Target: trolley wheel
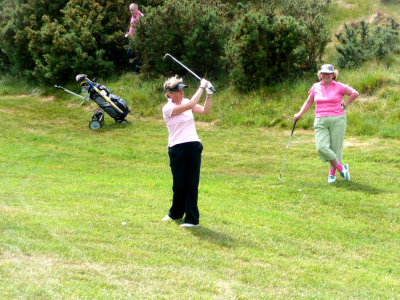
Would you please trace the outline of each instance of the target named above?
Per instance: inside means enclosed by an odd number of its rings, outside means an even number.
[[[90,120],[89,127],[92,130],[96,130],[101,128],[101,122],[100,122],[97,120],[92,120],[91,122]]]

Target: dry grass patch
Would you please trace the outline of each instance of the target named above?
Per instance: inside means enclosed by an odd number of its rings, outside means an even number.
[[[376,138],[370,138],[367,140],[360,140],[359,138],[353,137],[348,137],[350,138],[345,138],[344,143],[344,148],[355,147],[362,149],[370,148],[372,147],[377,148],[377,144],[378,146],[380,144],[380,140]]]

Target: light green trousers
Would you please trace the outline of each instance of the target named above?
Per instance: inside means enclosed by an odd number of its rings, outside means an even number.
[[[346,130],[347,121],[346,114],[341,116],[315,118],[314,127],[315,137],[317,150],[320,158],[324,162],[332,160],[336,158],[342,163],[343,155],[343,146],[344,138]]]

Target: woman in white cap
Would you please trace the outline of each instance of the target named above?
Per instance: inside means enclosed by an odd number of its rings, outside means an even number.
[[[167,216],[161,220],[165,221],[181,219],[185,213],[184,223],[180,227],[190,227],[199,226],[198,193],[198,188],[200,176],[201,155],[203,147],[197,134],[194,121],[193,113],[200,114],[208,114],[211,108],[213,91],[211,90],[212,86],[207,80],[202,79],[198,89],[191,99],[184,98],[183,88],[188,87],[183,84],[181,79],[175,76],[168,79],[164,84],[164,89],[165,95],[168,101],[162,109],[164,118],[169,132],[168,149],[171,170],[173,177],[173,196],[172,205]],[[206,93],[206,99],[203,107],[198,103],[205,89]]]
[[[347,121],[345,113],[346,108],[359,96],[358,92],[352,88],[339,82],[335,81],[338,76],[338,71],[334,69],[332,65],[328,64],[323,64],[318,74],[320,81],[314,84],[308,93],[309,95],[307,99],[298,113],[293,116],[296,123],[301,117],[312,105],[315,101],[315,118],[314,127],[317,150],[320,157],[323,162],[329,161],[330,165],[330,169],[328,179],[328,183],[332,183],[336,181],[335,171],[337,170],[346,181],[350,181],[349,165],[342,162],[343,156],[343,144],[346,128]],[[344,95],[349,97],[343,102]]]

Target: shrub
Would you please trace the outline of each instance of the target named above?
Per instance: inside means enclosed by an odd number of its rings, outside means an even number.
[[[335,45],[338,55],[337,61],[339,66],[343,68],[357,67],[365,61],[375,57],[381,59],[387,55],[397,50],[398,43],[399,39],[398,34],[399,24],[394,19],[390,19],[386,24],[376,26],[371,30],[371,24],[363,20],[358,23],[354,23],[353,26],[344,25],[345,30],[335,35],[340,44],[341,45]]]
[[[166,53],[170,53],[201,76],[205,74],[217,74],[221,72],[221,64],[220,57],[223,53],[224,46],[226,42],[228,34],[228,29],[223,19],[225,8],[220,2],[214,1],[207,6],[205,1],[173,0],[167,0],[163,5],[153,8],[149,8],[145,18],[142,18],[136,28],[133,37],[133,43],[143,65],[142,70],[148,74],[167,74],[172,71],[172,73],[181,74],[185,71],[170,61],[164,61],[163,58]]]
[[[301,67],[307,70],[315,70],[317,64],[317,60],[320,61],[327,45],[330,40],[329,36],[329,32],[327,28],[327,20],[326,16],[331,0],[285,0],[281,2],[282,7],[282,11],[285,15],[294,17],[300,24],[304,28],[301,36],[299,49],[297,50],[299,59],[301,62]]]
[[[283,17],[267,16],[261,12],[250,13],[246,14],[239,20],[234,28],[234,33],[233,38],[228,44],[226,48],[226,56],[228,64],[232,69],[230,73],[233,82],[238,89],[245,90],[249,90],[263,85],[267,85],[289,75],[295,71],[296,67],[296,50],[301,33],[301,28],[294,18],[290,17]]]
[[[108,74],[113,70],[126,64],[126,60],[124,32],[127,26],[129,17],[128,6],[128,1],[122,0],[71,0],[67,2],[60,0],[49,1],[41,0],[28,0],[26,1],[17,1],[12,5],[0,6],[0,46],[10,64],[10,71],[14,74],[24,74],[42,81],[49,82],[71,80],[71,74],[78,72],[84,72],[101,76]],[[121,18],[120,15],[126,15],[126,18]]]
[[[102,36],[103,30],[102,20],[103,21],[104,8],[94,1],[90,0],[81,5],[78,1],[71,0],[67,4],[65,9],[61,10],[63,16],[59,22],[58,19],[52,20],[46,15],[42,17],[43,24],[38,32],[28,28],[29,46],[29,50],[35,62],[35,66],[32,72],[33,77],[46,81],[66,79],[77,73],[84,73],[100,75],[104,75],[112,69],[114,63],[105,59],[105,51],[101,46],[101,40],[106,36]]]
[[[0,50],[0,77],[6,72],[9,70],[9,62],[7,56],[3,53],[1,49]]]

